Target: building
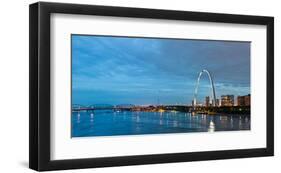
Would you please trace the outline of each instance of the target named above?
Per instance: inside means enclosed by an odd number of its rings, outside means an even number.
[[[244,96],[237,96],[237,106],[245,106],[245,100]]]
[[[221,106],[234,106],[234,95],[222,95],[221,98]]]
[[[250,94],[249,94],[245,96],[245,106],[250,106],[251,104],[251,98]]]
[[[210,106],[210,97],[208,95],[205,99],[205,106],[208,107]]]
[[[237,106],[250,106],[251,101],[250,96],[250,94],[243,96],[237,96]]]
[[[220,100],[218,99],[216,99],[216,100],[215,104],[216,102],[215,106],[220,106]]]

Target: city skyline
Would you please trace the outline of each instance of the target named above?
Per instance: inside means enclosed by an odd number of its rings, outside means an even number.
[[[215,88],[218,96],[231,94],[235,96],[250,94],[250,42],[244,42],[217,41],[199,40],[160,39],[144,38],[114,37],[72,35],[72,102],[75,104],[96,104],[100,103],[117,104],[123,104],[128,103],[141,105],[154,104],[190,104],[193,99],[196,80],[198,74],[202,69],[206,69],[210,70],[214,77]],[[206,96],[211,96],[210,91],[210,85],[206,75],[203,75],[200,84],[198,97],[200,102],[204,102]]]
[[[228,95],[222,95],[215,100],[219,103],[216,106],[250,106],[250,99],[251,95],[249,94],[245,95],[241,95],[235,96],[231,94],[226,94]],[[210,96],[206,96],[204,102],[205,103],[199,103],[199,105],[209,107],[215,106],[210,103],[212,103],[211,97]]]

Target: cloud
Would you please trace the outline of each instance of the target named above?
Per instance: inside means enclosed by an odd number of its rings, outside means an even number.
[[[217,90],[217,93],[227,93],[236,95],[250,92],[250,43],[244,42],[211,41],[197,40],[156,39],[138,38],[114,37],[90,36],[84,36],[74,35],[72,38],[72,47],[73,99],[77,102],[92,102],[96,103],[103,102],[122,102],[126,101],[132,103],[155,102],[155,98],[159,97],[159,93],[168,100],[165,102],[191,102],[198,73],[203,69],[207,69],[213,74]],[[202,98],[209,93],[209,82],[207,78],[203,76],[200,86]],[[93,97],[86,97],[87,93]],[[112,99],[105,98],[105,96]]]

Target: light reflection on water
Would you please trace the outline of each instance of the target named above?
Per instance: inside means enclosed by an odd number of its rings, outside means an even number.
[[[93,112],[72,112],[72,137],[97,136],[131,135],[144,134],[178,133],[199,132],[231,131],[238,130],[250,130],[250,116],[240,115],[242,116],[236,115],[202,115],[204,114],[191,115],[191,113],[173,112],[125,112],[103,111],[97,111]]]

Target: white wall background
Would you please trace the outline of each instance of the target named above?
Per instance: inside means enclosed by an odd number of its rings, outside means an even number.
[[[0,75],[0,168],[0,172],[34,172],[28,169],[28,79],[28,8],[29,4],[35,2],[31,0],[22,1],[18,0],[10,1],[1,1],[0,12]],[[120,172],[124,173],[129,172],[188,172],[226,172],[230,173],[259,171],[264,172],[269,171],[276,172],[281,169],[281,149],[280,147],[281,139],[280,135],[281,129],[278,122],[281,122],[281,101],[277,99],[281,97],[281,78],[278,78],[278,74],[281,74],[280,60],[281,52],[279,48],[281,44],[280,29],[281,31],[281,20],[280,3],[276,0],[249,1],[241,0],[213,0],[209,1],[197,0],[190,1],[186,0],[118,0],[120,1],[112,0],[87,0],[81,1],[76,0],[60,1],[61,2],[121,6],[152,8],[194,11],[257,15],[275,16],[275,99],[275,157],[222,160],[166,164],[120,167],[92,169],[84,169],[79,171],[84,172]],[[75,172],[78,170],[60,171],[61,172]]]

